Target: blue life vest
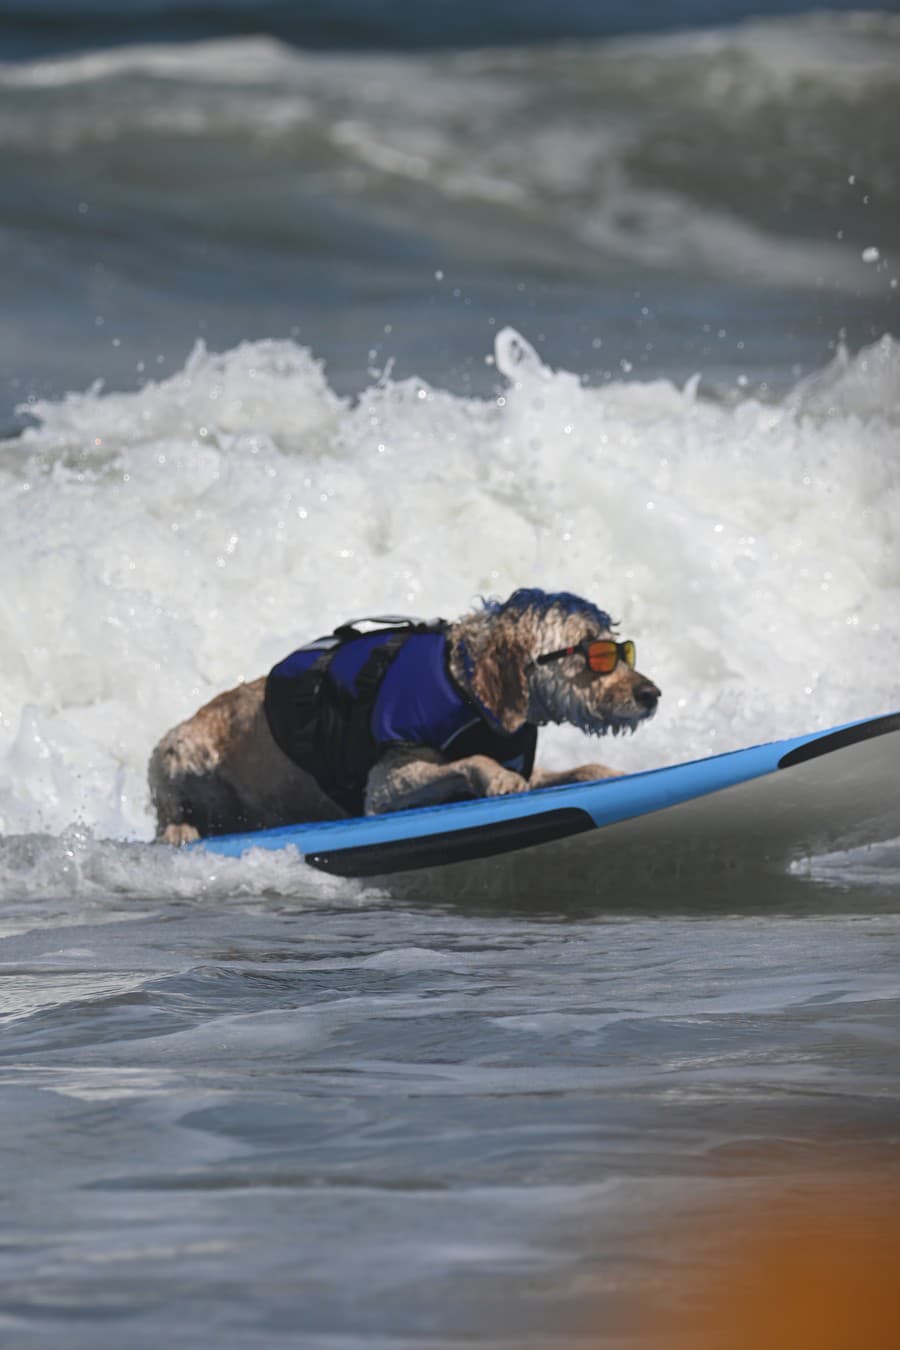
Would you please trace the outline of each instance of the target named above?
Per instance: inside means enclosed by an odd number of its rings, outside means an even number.
[[[437,748],[449,762],[476,754],[485,755],[528,778],[533,767],[538,730],[528,723],[507,735],[488,711],[470,698],[455,682],[449,669],[446,624],[392,621],[392,626],[363,634],[349,624],[291,654],[272,669],[266,681],[265,712],[274,741],[291,760],[312,774],[324,792],[352,815],[362,815],[367,775],[385,749],[392,744],[409,744]]]

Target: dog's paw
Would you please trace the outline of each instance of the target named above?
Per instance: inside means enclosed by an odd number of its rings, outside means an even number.
[[[584,782],[621,776],[621,772],[600,764],[588,764],[575,767],[571,773],[572,782]]]
[[[554,787],[601,780],[621,776],[620,772],[600,764],[587,764],[560,771],[554,771],[535,769],[532,775],[531,784],[532,788]]]
[[[476,755],[460,761],[453,766],[458,774],[463,775],[469,794],[475,797],[490,797],[525,792],[530,790],[531,784],[519,774],[507,769],[488,756]]]
[[[182,846],[200,839],[199,831],[191,825],[185,824],[169,824],[158,837],[157,841],[174,846]]]
[[[521,793],[529,790],[530,784],[523,776],[499,766],[485,777],[484,788],[484,795],[488,797]]]

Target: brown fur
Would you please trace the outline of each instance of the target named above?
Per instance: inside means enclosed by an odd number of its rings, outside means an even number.
[[[504,730],[509,733],[518,730],[527,719],[528,703],[528,685],[525,669],[529,658],[525,637],[513,624],[496,624],[491,628],[489,638],[479,654],[471,682],[471,690],[477,699],[494,713]]]
[[[150,756],[149,781],[157,818],[157,838],[177,845],[205,835],[273,827],[301,821],[337,819],[346,813],[323,793],[314,779],[285,756],[271,737],[263,706],[266,678],[262,677],[219,695],[165,735]],[[609,633],[598,633],[591,615],[553,610],[506,614],[501,610],[476,610],[449,627],[450,667],[456,681],[494,714],[507,733],[526,723],[569,722],[591,733],[633,728],[654,712],[659,691],[648,679],[621,663],[607,676],[594,674],[578,654],[541,666],[529,666],[537,655]],[[616,772],[594,763],[556,773],[535,768],[529,781],[481,754],[448,763],[435,747],[403,745],[389,749],[370,771],[365,798],[366,814],[445,802],[463,797],[503,795],[533,788],[606,777]],[[469,681],[463,651],[468,654],[472,676]]]

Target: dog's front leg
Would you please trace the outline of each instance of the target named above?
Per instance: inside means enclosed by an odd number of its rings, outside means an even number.
[[[536,768],[532,773],[530,783],[531,788],[539,788],[579,783],[620,776],[620,772],[600,764],[588,764],[561,771],[550,771]]]
[[[477,755],[447,763],[438,751],[425,747],[399,746],[386,753],[370,771],[366,787],[365,810],[366,815],[440,804],[466,798],[501,795],[529,791],[530,785],[527,780],[486,756]]]

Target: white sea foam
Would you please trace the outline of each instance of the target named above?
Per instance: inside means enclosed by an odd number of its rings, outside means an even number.
[[[6,902],[0,922],[0,937],[56,919],[54,911],[35,913],[27,904],[32,898],[67,903],[75,896],[81,901],[86,920],[90,922],[92,905],[101,907],[104,922],[109,922],[118,900],[122,900],[121,917],[137,918],[134,901],[188,901],[244,909],[263,899],[270,908],[274,898],[294,909],[339,905],[347,907],[383,901],[383,893],[359,883],[331,877],[304,865],[294,849],[273,852],[258,849],[239,860],[212,856],[201,850],[175,850],[139,843],[100,839],[82,827],[69,826],[59,834],[0,834],[0,897]],[[16,909],[15,901],[24,902],[24,908]],[[68,922],[75,917],[68,908]]]
[[[806,381],[779,405],[748,400],[728,407],[662,381],[587,388],[575,374],[547,369],[523,337],[505,329],[495,344],[503,391],[493,400],[463,399],[414,381],[380,380],[353,403],[336,398],[311,354],[290,342],[246,343],[220,356],[198,347],[182,373],[134,394],[91,392],[31,407],[37,424],[0,449],[0,547],[5,583],[0,610],[0,828],[5,836],[57,835],[75,823],[100,837],[145,840],[153,833],[144,774],[148,751],[161,732],[222,688],[262,673],[291,647],[349,615],[390,610],[457,615],[482,595],[534,584],[583,592],[611,611],[638,644],[639,664],[665,691],[660,712],[634,739],[596,748],[571,729],[544,733],[544,759],[552,764],[601,753],[622,768],[646,767],[895,709],[900,651],[900,559],[896,531],[900,500],[900,350],[890,338]],[[99,858],[91,841],[65,863],[77,889],[137,889],[146,859],[115,853]],[[26,844],[6,839],[3,890],[18,894],[27,872]],[[207,885],[186,860],[148,883],[168,891]],[[283,886],[266,875],[251,890]]]

